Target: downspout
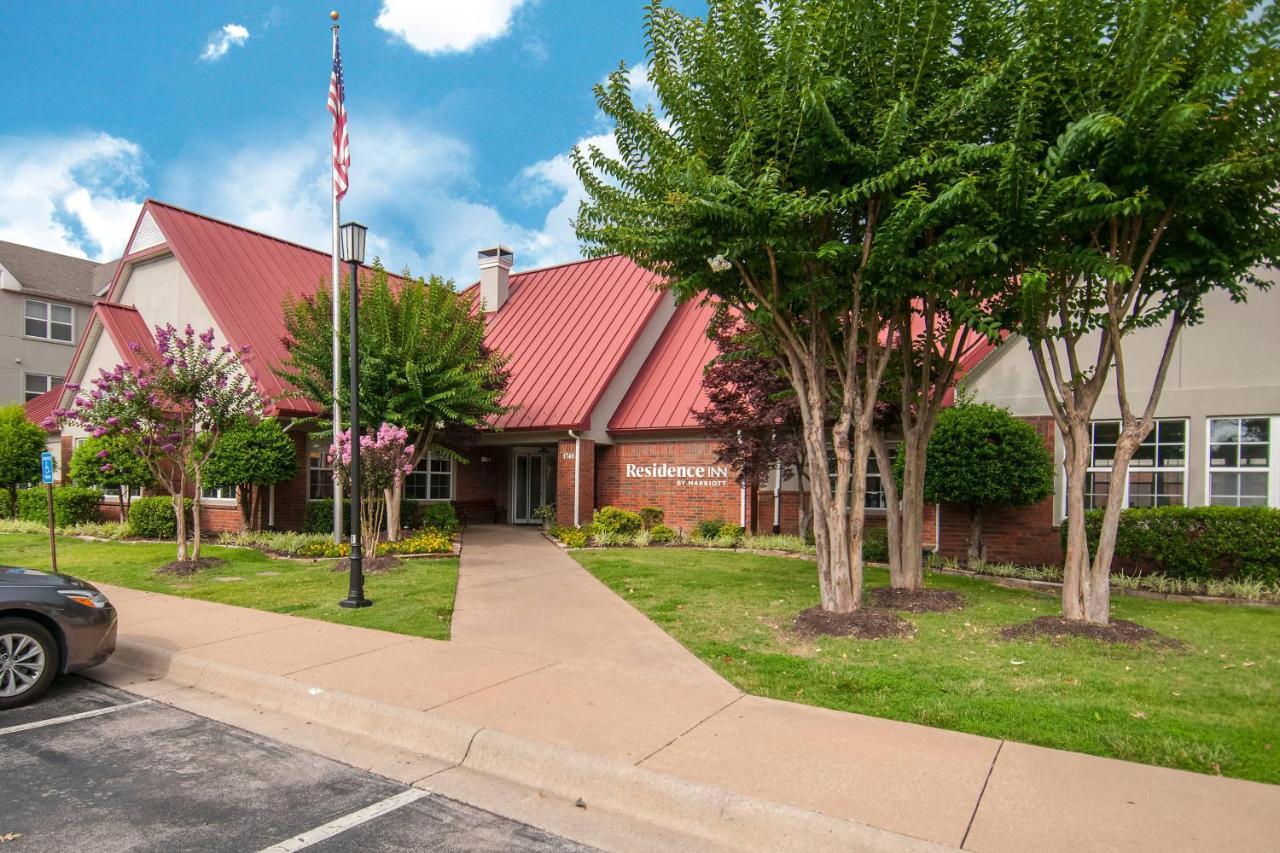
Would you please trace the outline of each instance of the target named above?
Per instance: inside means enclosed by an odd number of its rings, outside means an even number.
[[[746,532],[746,527],[747,485],[744,481],[740,488],[740,518],[739,527]],[[737,434],[737,439],[739,446],[743,442],[740,429]]]
[[[569,430],[568,435],[575,440],[574,463],[574,492],[573,515],[573,523],[575,527],[580,527],[580,470],[581,436],[574,430]]]
[[[932,553],[936,554],[940,553],[941,528],[940,523],[941,519],[940,508],[940,503],[935,503],[935,541]]]
[[[781,504],[782,468],[780,460],[775,467],[775,485],[773,491],[774,502],[773,505],[773,517],[772,532],[776,535],[780,533]]]

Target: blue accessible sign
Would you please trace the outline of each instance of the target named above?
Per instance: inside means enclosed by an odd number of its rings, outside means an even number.
[[[54,481],[54,459],[51,452],[46,451],[41,454],[42,483],[51,485]]]

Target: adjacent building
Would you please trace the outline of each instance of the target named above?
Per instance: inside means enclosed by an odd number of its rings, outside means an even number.
[[[0,404],[28,401],[48,391],[61,382],[89,317],[96,294],[104,291],[115,270],[115,262],[99,263],[0,240]]]
[[[741,488],[692,414],[707,403],[700,384],[704,367],[717,353],[704,332],[714,308],[696,301],[677,305],[652,275],[619,255],[515,273],[512,251],[498,245],[478,252],[478,281],[469,288],[487,313],[487,343],[509,358],[508,413],[496,418],[460,463],[430,455],[408,479],[405,497],[420,501],[486,502],[503,509],[508,524],[537,523],[536,509],[554,503],[559,524],[586,524],[597,506],[662,507],[670,524],[686,529],[710,517],[761,530],[796,531],[801,495],[794,481],[774,480],[759,488]],[[271,368],[284,359],[282,299],[327,286],[331,260],[326,253],[156,201],[146,201],[119,265],[73,338],[74,354],[66,379],[77,382],[138,356],[128,344],[146,340],[157,323],[213,328],[218,342],[250,347],[260,389],[295,440],[302,474],[269,494],[264,522],[276,528],[298,529],[308,502],[333,496],[324,445],[309,434],[306,420],[323,413],[311,402],[292,395]],[[1185,331],[1159,412],[1159,423],[1125,484],[1111,484],[1106,465],[1113,401],[1105,397],[1099,408],[1090,501],[1124,500],[1127,505],[1280,504],[1280,476],[1273,439],[1280,424],[1280,345],[1272,331],[1280,320],[1280,294],[1255,293],[1247,306],[1211,297],[1206,324]],[[1061,449],[1024,344],[1015,338],[966,365],[967,382],[979,399],[996,402],[1033,421],[1060,459]],[[1060,558],[1061,481],[1057,496],[1039,505],[987,516],[987,539],[992,558],[1050,562]],[[925,546],[958,555],[966,550],[967,516],[959,507],[928,507]],[[205,493],[205,524],[214,529],[240,525],[233,494],[216,490]],[[1143,385],[1139,362],[1153,363],[1154,329],[1128,344],[1134,388]],[[884,496],[875,470],[869,473],[868,510],[873,522],[884,515]],[[70,395],[55,390],[27,405],[34,421]],[[50,438],[68,454],[77,435]]]

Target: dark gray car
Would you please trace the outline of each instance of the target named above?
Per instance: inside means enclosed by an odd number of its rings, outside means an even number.
[[[116,648],[117,612],[104,595],[89,583],[66,575],[21,568],[0,566],[0,711],[36,700],[59,674],[83,670],[106,661]]]

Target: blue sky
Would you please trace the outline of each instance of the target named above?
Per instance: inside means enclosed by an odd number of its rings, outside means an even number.
[[[0,238],[99,259],[120,255],[142,199],[149,196],[322,248],[328,247],[328,116],[325,105],[330,59],[328,10],[339,8],[352,149],[351,187],[342,214],[369,224],[371,245],[390,266],[473,279],[475,249],[501,240],[515,247],[519,269],[578,257],[570,223],[581,191],[566,161],[572,145],[587,140],[608,146],[610,128],[596,109],[590,87],[623,61],[637,67],[637,98],[645,98],[642,0],[380,0],[376,2],[155,2],[5,2],[0,14]],[[679,0],[675,7],[698,13],[701,0]]]

